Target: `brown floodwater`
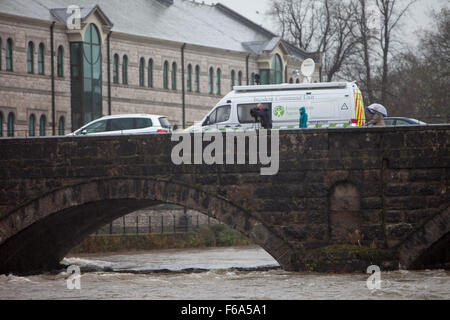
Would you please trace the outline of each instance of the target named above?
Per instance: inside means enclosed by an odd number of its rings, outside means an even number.
[[[131,252],[124,254],[94,254],[66,257],[62,262],[67,265],[77,266],[82,268],[78,283],[66,270],[56,274],[45,274],[23,277],[11,275],[0,275],[0,300],[17,299],[21,300],[36,299],[54,300],[63,299],[140,299],[163,300],[256,300],[263,299],[267,300],[368,299],[398,300],[403,299],[450,299],[450,272],[442,270],[406,271],[380,272],[380,289],[368,289],[367,282],[369,275],[364,273],[348,274],[332,274],[293,272],[287,272],[280,269],[277,263],[269,254],[259,247],[246,247],[155,251],[147,252]]]

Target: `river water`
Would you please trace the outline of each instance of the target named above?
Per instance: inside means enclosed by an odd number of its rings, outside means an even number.
[[[17,299],[21,300],[36,299],[54,300],[63,299],[140,299],[163,300],[293,300],[328,299],[381,299],[385,300],[416,299],[450,299],[450,272],[443,270],[381,272],[380,289],[368,289],[367,282],[369,274],[327,274],[286,272],[280,269],[276,261],[261,248],[253,247],[170,250],[144,252],[131,252],[124,254],[91,254],[65,258],[62,263],[81,267],[81,276],[77,279],[66,271],[55,274],[45,274],[23,277],[11,275],[0,275],[0,300]]]

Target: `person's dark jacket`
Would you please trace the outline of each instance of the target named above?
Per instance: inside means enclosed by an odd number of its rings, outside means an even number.
[[[264,129],[272,129],[272,123],[269,111],[270,110],[266,109],[261,110],[257,108],[255,108],[252,113],[252,115],[257,117],[257,121],[259,118],[259,120],[261,124]]]

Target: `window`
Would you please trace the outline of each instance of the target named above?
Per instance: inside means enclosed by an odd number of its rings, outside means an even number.
[[[250,111],[255,108],[257,107],[258,103],[253,103],[255,104],[242,104],[237,106],[238,114],[238,119],[240,123],[253,123],[255,122],[255,118],[251,116]],[[266,109],[271,109],[271,103],[263,103],[263,108]]]
[[[221,69],[219,68],[217,69],[216,78],[216,94],[219,95],[221,94]]]
[[[300,79],[298,77],[296,80],[296,84],[299,84],[300,83]]]
[[[7,126],[8,124],[7,131],[8,131],[7,133],[8,137],[14,137],[14,125],[15,119],[14,112],[13,114],[12,112],[8,114],[8,119]]]
[[[45,136],[46,134],[46,116],[44,115],[42,115],[40,119],[40,123],[39,127],[40,129],[40,136]]]
[[[222,106],[217,108],[209,115],[205,125],[211,125],[228,121],[230,117],[231,113],[231,106],[227,105],[228,106]]]
[[[290,84],[293,84],[294,83],[293,78],[290,78],[289,81]]]
[[[6,43],[5,51],[6,65],[6,71],[13,71],[13,42],[11,38],[9,38]]]
[[[118,84],[119,82],[119,55],[117,54],[115,54],[113,60],[113,83]]]
[[[70,42],[70,49],[71,73],[71,100],[72,112],[71,116],[72,130],[74,131],[81,127],[85,124],[101,117],[102,113],[102,61],[100,35],[95,24],[88,24],[84,37],[85,42]]]
[[[135,118],[135,124],[134,128],[137,129],[141,129],[148,128],[153,126],[152,120],[148,118]]]
[[[61,116],[59,120],[58,133],[61,137],[62,136],[65,134],[65,120],[64,116]]]
[[[271,78],[271,83],[274,84],[281,84],[282,82],[282,72],[283,68],[281,59],[279,55],[277,54],[273,57],[272,61]]]
[[[44,65],[45,47],[43,43],[40,43],[38,51],[38,72],[40,75],[44,75],[45,74]]]
[[[177,66],[176,62],[173,62],[172,67],[172,72],[171,76],[172,80],[172,90],[176,90],[177,88],[177,81],[176,77],[177,73]]]
[[[266,69],[262,69],[264,70],[260,70],[260,84],[263,85],[270,84],[270,70]]]
[[[87,133],[85,134],[96,133],[105,132],[106,130],[107,124],[107,120],[102,120],[104,121],[99,121],[87,127],[82,131],[85,132]]]
[[[29,118],[29,135],[30,137],[34,137],[35,135],[35,126],[36,122],[35,115],[33,114],[31,114]]]
[[[110,120],[110,124],[111,128],[110,131],[117,131],[130,130],[134,129],[134,119],[132,118],[124,118],[122,119],[116,119]]]
[[[151,58],[148,63],[148,87],[151,88],[153,87],[153,61]]]
[[[122,69],[122,83],[124,84],[128,84],[128,76],[127,72],[128,66],[128,59],[127,55],[125,55],[123,56]]]
[[[231,72],[231,85],[230,87],[232,91],[235,85],[235,72],[233,69]]]
[[[169,65],[168,61],[166,61],[164,62],[163,77],[163,85],[164,89],[168,89],[168,79],[169,69]]]
[[[200,92],[200,67],[197,65],[195,69],[195,92]]]
[[[251,75],[251,79],[250,82],[251,80],[251,85],[255,85],[255,73],[252,73]]]
[[[28,44],[27,53],[27,72],[31,74],[35,73],[34,72],[34,45],[32,41],[31,40]]]
[[[238,74],[238,85],[241,86],[242,86],[242,71],[239,71]]]
[[[209,70],[209,94],[213,94],[214,91],[213,90],[214,72],[214,69],[211,67]]]
[[[160,118],[159,119],[159,120],[161,127],[168,129],[170,129],[170,124],[167,118],[166,117],[162,117]]]
[[[192,66],[190,63],[187,68],[187,90],[188,92],[192,92]]]
[[[139,85],[142,87],[144,87],[145,80],[145,59],[143,57],[140,59],[139,70]]]
[[[57,59],[57,73],[58,77],[63,77],[64,75],[63,65],[64,57],[64,51],[63,46],[59,46],[58,48]]]

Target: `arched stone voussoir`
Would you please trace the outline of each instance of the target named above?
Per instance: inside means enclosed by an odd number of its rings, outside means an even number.
[[[55,249],[59,253],[47,259],[46,265],[55,265],[58,259],[79,243],[84,238],[103,225],[111,222],[120,216],[159,203],[170,203],[180,205],[195,210],[212,217],[224,223],[248,237],[255,243],[261,246],[279,262],[281,266],[287,269],[292,269],[290,256],[293,257],[293,250],[271,230],[249,212],[222,197],[205,192],[201,188],[171,181],[148,178],[137,179],[133,178],[111,178],[107,179],[92,180],[82,184],[67,186],[42,196],[11,212],[0,222],[0,256],[2,256],[2,247],[6,250],[9,256],[13,255],[23,271],[24,263],[20,257],[26,253],[28,246],[36,252],[36,246],[30,238],[35,237],[37,241],[42,240],[38,228],[45,228],[47,233],[55,233],[55,240],[65,244]],[[66,230],[63,234],[57,230],[52,231],[52,221]],[[64,222],[69,215],[73,227],[67,226]],[[39,265],[35,252],[32,259]],[[53,241],[46,234],[45,241]],[[83,213],[84,208],[89,211],[89,215]],[[116,212],[109,216],[107,210]],[[22,248],[14,249],[19,243]],[[14,242],[15,237],[22,240]],[[75,218],[79,215],[80,219]]]
[[[402,269],[413,269],[417,267],[417,262],[420,257],[425,254],[428,249],[434,244],[436,243],[446,235],[450,233],[450,207],[437,214],[426,222],[408,237],[399,247],[399,261]]]

